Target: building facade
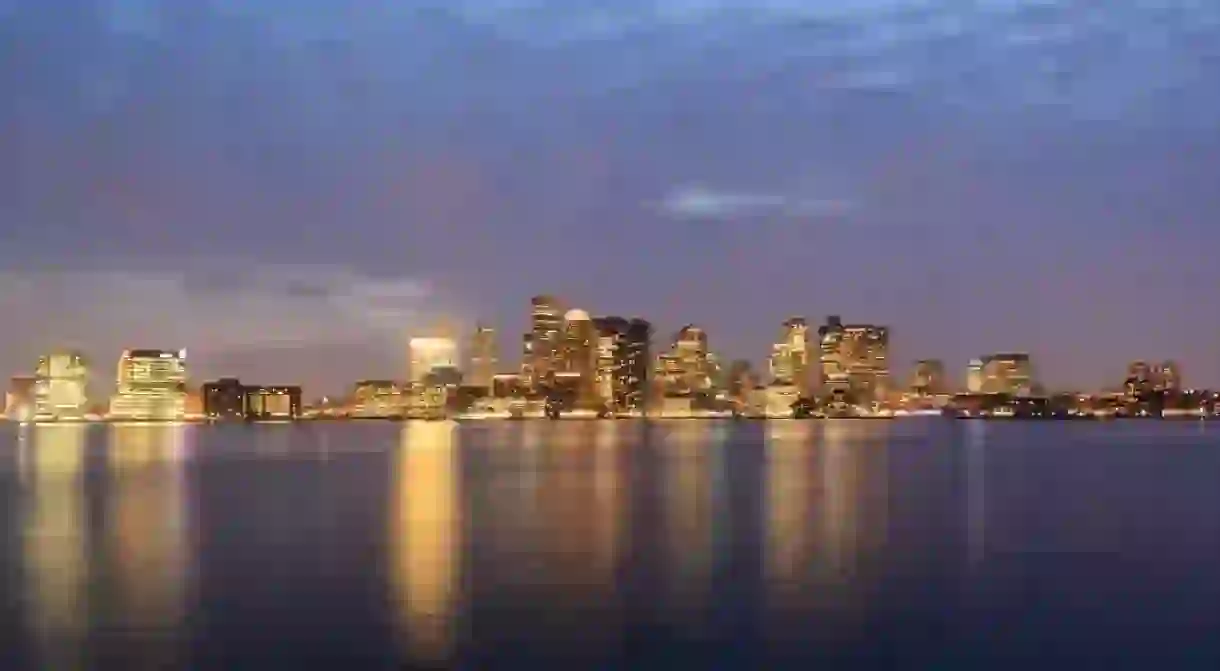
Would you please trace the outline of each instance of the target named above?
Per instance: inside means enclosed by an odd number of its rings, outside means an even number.
[[[982,358],[982,393],[993,394],[1006,394],[1016,396],[1028,396],[1033,393],[1034,383],[1034,373],[1030,354],[1021,352],[1006,352],[992,354]]]
[[[112,418],[147,421],[180,421],[185,418],[187,373],[186,350],[129,349],[124,352],[118,363],[116,391],[111,400],[109,414]]]
[[[294,420],[300,418],[302,406],[302,389],[298,386],[250,386],[245,388],[245,418],[252,420]]]
[[[465,384],[469,386],[482,388],[489,393],[498,368],[498,357],[495,330],[489,326],[477,325],[471,339],[468,351],[468,364],[466,369]]]
[[[555,372],[564,374],[565,386],[570,388],[577,407],[590,409],[602,406],[602,400],[598,393],[597,375],[598,369],[598,335],[590,315],[583,310],[573,309],[565,313],[563,337],[561,348],[562,369]]]
[[[203,400],[203,413],[206,418],[214,420],[244,420],[246,416],[246,387],[237,378],[223,378],[218,380],[204,384],[201,389]]]
[[[888,327],[864,324],[844,324],[839,316],[830,316],[825,325],[819,328],[818,335],[820,350],[820,380],[824,393],[849,393],[860,402],[868,402],[882,399],[888,389],[889,379],[889,368],[888,355],[890,333]]]
[[[548,295],[541,295],[531,298],[531,329],[523,339],[522,378],[535,393],[547,385],[548,376],[565,369],[562,364],[562,343],[564,335],[565,322],[564,318],[566,311],[559,299]]]
[[[810,361],[811,349],[809,339],[809,329],[806,319],[798,317],[793,317],[784,322],[779,339],[774,345],[770,361],[772,383],[781,386],[795,386],[803,397],[813,392],[810,377]]]
[[[911,378],[909,389],[912,395],[924,397],[945,394],[949,392],[943,361],[935,359],[925,359],[916,362]]]
[[[412,383],[420,383],[437,369],[458,369],[458,348],[456,343],[453,339],[446,337],[414,337],[409,340],[410,370],[410,379]]]
[[[83,418],[88,411],[87,404],[88,365],[84,357],[79,352],[63,351],[53,353],[40,357],[35,373],[35,399],[34,410],[35,418],[41,421]]]
[[[637,318],[629,319],[613,316],[595,318],[594,326],[598,336],[597,359],[597,393],[616,412],[643,411],[646,402],[650,357],[651,323]]]

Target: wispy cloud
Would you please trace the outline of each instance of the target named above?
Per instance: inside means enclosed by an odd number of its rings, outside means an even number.
[[[738,219],[771,216],[794,217],[833,217],[845,215],[852,209],[847,201],[775,194],[722,191],[696,185],[688,185],[672,190],[660,203],[660,210],[670,216],[685,219],[714,220]]]
[[[0,312],[24,316],[6,328],[6,335],[26,359],[48,348],[83,343],[103,362],[126,347],[186,348],[205,358],[249,350],[294,349],[341,345],[363,345],[397,357],[405,336],[415,329],[426,328],[442,313],[438,293],[429,283],[412,277],[373,278],[340,266],[241,266],[233,263],[191,263],[178,270],[0,271],[0,284],[6,288],[0,299]]]

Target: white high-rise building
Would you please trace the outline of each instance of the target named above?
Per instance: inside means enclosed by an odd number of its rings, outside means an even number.
[[[456,370],[458,366],[458,346],[452,338],[444,337],[412,337],[409,343],[410,359],[410,374],[412,383],[422,383],[428,375],[441,369]]]
[[[132,349],[124,352],[118,363],[116,392],[111,400],[109,414],[112,418],[148,421],[180,421],[185,418],[187,391],[186,349],[177,351],[145,349]]]
[[[87,398],[88,366],[83,356],[79,352],[64,351],[41,356],[35,373],[34,406],[35,417],[40,420],[78,419],[83,418],[87,411]]]

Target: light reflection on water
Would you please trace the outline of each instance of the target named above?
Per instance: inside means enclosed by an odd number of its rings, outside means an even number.
[[[25,484],[24,557],[29,623],[39,643],[38,655],[47,668],[84,668],[79,649],[89,629],[88,581],[91,569],[87,535],[86,504],[82,486],[85,456],[85,426],[81,425],[34,427],[30,440],[21,446],[19,456]]]
[[[857,421],[502,422],[276,426],[34,426],[0,435],[0,527],[0,596],[0,636],[17,631],[18,668],[257,668],[268,656],[306,664],[317,657],[340,667],[462,664],[466,668],[529,668],[554,659],[576,668],[673,668],[685,658],[698,668],[785,668],[779,652],[859,661],[887,645],[931,668],[964,650],[979,660],[1000,660],[1044,639],[1069,647],[1078,628],[1115,641],[1110,621],[1156,633],[1159,622],[1217,624],[1220,586],[1211,563],[1220,550],[1219,452],[1213,433],[1166,425],[1167,443],[1134,444],[1111,425],[1059,427],[969,423]],[[1104,615],[1066,611],[1064,603],[1110,603]],[[1211,649],[1193,638],[1173,649]],[[1030,600],[1029,589],[1056,599]]]
[[[449,658],[453,640],[454,609],[458,596],[462,543],[462,510],[459,492],[459,432],[456,425],[448,422],[409,422],[401,430],[400,444],[395,451],[392,490],[394,500],[389,546],[393,554],[391,577],[396,598],[399,624],[407,634],[409,656],[428,661],[442,661]]]

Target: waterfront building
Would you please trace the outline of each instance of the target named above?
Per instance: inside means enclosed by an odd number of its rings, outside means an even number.
[[[402,417],[406,412],[407,394],[403,386],[393,380],[366,380],[355,383],[349,406],[350,415],[357,418],[379,418]]]
[[[483,389],[485,394],[490,392],[498,364],[496,340],[496,331],[492,328],[481,324],[476,326],[468,348],[468,364],[466,369],[465,384],[471,387],[479,387]]]
[[[1022,352],[1008,352],[988,355],[982,358],[982,392],[990,394],[1006,394],[1014,396],[1028,396],[1033,393],[1034,383],[1034,373],[1030,355]]]
[[[820,379],[823,393],[834,395],[849,395],[858,402],[863,403],[884,399],[888,390],[889,374],[888,354],[890,333],[888,327],[866,324],[844,324],[839,316],[830,316],[818,332],[820,351]]]
[[[116,391],[110,402],[109,417],[119,419],[150,421],[181,421],[186,417],[187,371],[186,350],[130,349],[123,352],[118,364]]]
[[[565,319],[566,312],[561,302],[556,298],[548,295],[541,295],[531,298],[531,328],[523,339],[522,377],[532,391],[537,392],[546,385],[549,376],[564,369],[562,340],[564,335]]]
[[[458,348],[456,342],[450,337],[412,337],[409,342],[410,366],[410,379],[412,383],[420,383],[429,375],[440,369],[451,369],[456,371],[458,366]]]
[[[609,403],[610,407],[618,412],[642,410],[645,404],[650,352],[651,326],[647,321],[636,318],[630,319],[614,316],[594,318],[594,326],[598,336],[597,355],[597,392],[599,397]]]
[[[86,415],[88,402],[86,389],[88,381],[88,365],[82,354],[74,351],[59,351],[40,357],[35,371],[34,410],[35,418],[41,421],[68,419],[81,419]]]
[[[949,391],[946,382],[945,368],[943,362],[937,359],[925,359],[916,362],[911,378],[909,389],[913,395],[923,397],[934,396],[944,394]]]
[[[780,386],[792,385],[798,388],[801,395],[809,395],[812,391],[809,377],[811,348],[809,340],[809,327],[807,321],[800,317],[792,317],[784,322],[780,337],[773,347],[770,363],[772,382]]]
[[[203,406],[203,413],[206,418],[216,420],[241,420],[246,418],[246,388],[237,378],[222,378],[215,381],[206,383],[202,386]]]
[[[300,418],[302,410],[302,389],[298,386],[250,386],[244,388],[245,404],[245,418],[253,420],[294,420]]]

